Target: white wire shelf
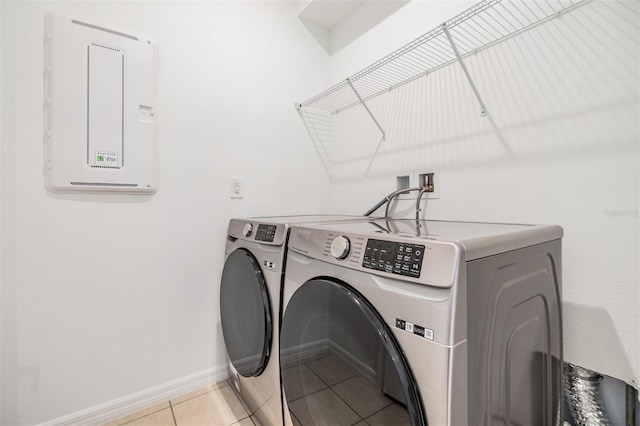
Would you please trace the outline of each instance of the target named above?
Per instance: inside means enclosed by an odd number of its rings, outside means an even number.
[[[506,39],[559,16],[591,0],[540,0],[536,1],[510,0],[485,0],[472,7],[341,82],[297,105],[298,109],[313,108],[337,114],[362,103],[366,108],[366,102],[384,93],[458,61],[467,56],[478,52]],[[482,107],[482,100],[478,97]]]

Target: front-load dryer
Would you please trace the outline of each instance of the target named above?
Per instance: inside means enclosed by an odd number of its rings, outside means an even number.
[[[318,215],[314,216],[298,216],[231,219],[228,228],[225,252],[225,259],[220,288],[220,311],[223,336],[229,359],[230,376],[229,381],[251,415],[264,425],[277,425],[283,423],[278,348],[278,336],[282,279],[285,265],[286,244],[291,224],[337,221],[371,220],[367,217]]]
[[[561,425],[562,350],[560,291],[561,287],[561,227],[554,226],[402,220],[377,220],[365,223],[331,224],[293,226],[291,231],[283,292],[280,346],[285,424],[326,424],[415,425]]]

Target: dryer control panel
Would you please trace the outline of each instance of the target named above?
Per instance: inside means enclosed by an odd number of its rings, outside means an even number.
[[[228,236],[235,239],[240,239],[268,245],[280,245],[284,244],[285,238],[287,231],[287,225],[275,223],[262,223],[257,220],[251,219],[231,219],[229,225],[228,232]]]
[[[260,241],[269,242],[273,242],[276,233],[277,227],[276,225],[260,224],[259,225],[255,236],[255,240]]]
[[[460,247],[456,243],[440,242],[424,238],[395,235],[366,234],[361,232],[353,232],[365,227],[366,223],[339,224],[326,224],[293,226],[288,244],[289,253],[294,252],[308,257],[344,267],[402,281],[445,288],[450,288],[454,283],[461,255]],[[342,229],[330,229],[334,226]]]
[[[423,256],[425,249],[424,245],[374,239],[368,239],[366,246],[362,263],[363,267],[394,274],[415,277],[420,277]]]

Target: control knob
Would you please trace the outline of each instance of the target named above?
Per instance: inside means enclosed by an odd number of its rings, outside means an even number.
[[[253,225],[250,223],[246,223],[243,228],[242,231],[243,236],[245,237],[249,237],[251,234],[253,230]]]
[[[347,237],[343,236],[339,236],[332,241],[331,248],[331,255],[337,259],[342,259],[346,258],[350,251],[350,241]]]

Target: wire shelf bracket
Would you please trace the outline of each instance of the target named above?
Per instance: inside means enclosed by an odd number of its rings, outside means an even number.
[[[346,81],[351,88],[358,99],[375,124],[381,132],[381,138],[377,145],[375,150],[370,159],[364,174],[365,177],[368,176],[370,170],[376,157],[381,145],[386,139],[386,133],[380,124],[366,104],[366,103],[362,98],[349,78],[347,78]]]
[[[382,140],[386,140],[386,134],[384,130],[376,119],[375,117],[366,104],[366,103],[362,98],[352,83],[350,78],[347,78],[346,80],[348,84],[351,88],[356,96],[376,125],[380,131],[382,135]]]
[[[460,65],[475,95],[480,105],[481,116],[487,116],[487,109],[485,104],[481,96],[465,63],[463,58],[460,53],[449,30],[446,22],[442,24],[442,28]]]

